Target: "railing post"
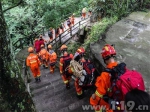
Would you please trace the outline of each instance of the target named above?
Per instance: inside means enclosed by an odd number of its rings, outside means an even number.
[[[55,44],[54,42],[55,47],[55,51],[56,51],[58,46],[57,44],[56,37],[55,40]]]
[[[72,38],[72,27],[71,25],[70,31],[70,35]]]
[[[81,23],[80,22],[82,21],[79,21],[79,31],[80,29],[80,25]]]
[[[43,32],[43,36],[45,36],[44,29],[44,25],[42,28]]]
[[[61,45],[61,34],[59,34],[59,42]]]

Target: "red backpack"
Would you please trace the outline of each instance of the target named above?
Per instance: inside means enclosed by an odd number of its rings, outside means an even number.
[[[106,67],[105,72],[107,72],[111,74],[111,83],[112,85],[110,89],[112,90],[112,96],[113,100],[117,101],[121,101],[125,99],[124,98],[127,92],[128,92],[134,89],[138,89],[144,91],[145,89],[144,81],[142,75],[138,72],[135,70],[129,70],[126,68],[126,64],[125,63],[121,63],[119,64],[115,67],[112,69],[107,69]]]

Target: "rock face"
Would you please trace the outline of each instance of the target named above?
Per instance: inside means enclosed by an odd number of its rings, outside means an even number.
[[[97,67],[99,64],[99,72],[100,70],[101,72],[105,65],[100,55],[101,50],[104,45],[107,44],[114,44],[117,52],[117,60],[121,62],[125,62],[126,63],[128,68],[130,69],[134,69],[138,71],[142,74],[145,81],[146,86],[150,91],[150,12],[147,13],[143,12],[134,12],[127,17],[123,19],[115,24],[110,28],[109,29],[107,33],[106,31],[106,38],[104,39],[103,40],[101,36],[99,41],[95,43],[92,43],[90,47],[93,55],[93,56],[94,57],[90,56],[96,60],[99,60],[97,64],[96,63]]]

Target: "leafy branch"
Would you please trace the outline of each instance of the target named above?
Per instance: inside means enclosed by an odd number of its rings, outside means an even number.
[[[12,6],[11,6],[8,8],[4,10],[3,9],[3,13],[4,13],[9,10],[18,6],[22,3],[23,3],[23,0],[20,0],[18,3]]]

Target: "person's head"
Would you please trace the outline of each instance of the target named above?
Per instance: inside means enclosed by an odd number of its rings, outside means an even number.
[[[68,48],[65,44],[63,44],[60,49],[61,52],[63,53],[68,50],[66,49]]]
[[[48,47],[48,49],[52,49],[52,45],[49,44]]]
[[[39,39],[42,39],[42,34],[40,34]]]
[[[136,89],[132,90],[125,95],[125,106],[126,112],[150,112],[150,95],[144,91],[138,90],[139,89]]]
[[[102,49],[101,55],[104,61],[104,62],[106,65],[115,61],[116,52],[113,46],[108,44],[106,44]]]
[[[41,49],[45,47],[43,44],[40,46]]]
[[[79,47],[81,48],[78,48],[74,56],[74,60],[78,61],[84,56],[85,50],[83,47]]]
[[[64,56],[67,56],[68,54],[67,50],[66,52],[65,50],[63,53]]]
[[[33,47],[29,47],[28,50],[29,53],[33,53],[34,52],[34,48]]]

